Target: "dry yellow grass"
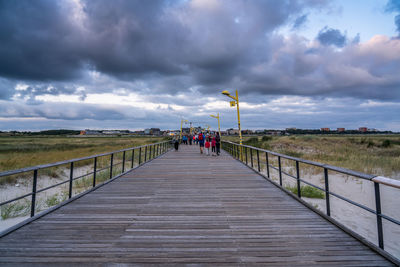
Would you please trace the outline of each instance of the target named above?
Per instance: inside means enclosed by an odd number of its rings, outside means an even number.
[[[165,139],[162,137],[104,137],[86,138],[64,137],[0,137],[0,171],[12,170],[15,169],[66,160],[98,154],[141,145],[158,142]]]
[[[399,179],[400,177],[400,135],[356,135],[350,136],[346,135],[342,136],[334,135],[300,135],[296,136],[281,136],[261,139],[263,137],[245,137],[244,143],[250,145],[266,149],[288,155],[318,162],[325,163],[366,173],[376,175],[382,175]],[[238,137],[224,137],[225,140],[238,141]]]

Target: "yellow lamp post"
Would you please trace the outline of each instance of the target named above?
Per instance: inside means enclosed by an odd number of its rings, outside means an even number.
[[[181,118],[181,122],[180,135],[180,140],[182,140],[182,129],[183,123],[187,123],[189,121],[182,119]]]
[[[240,120],[239,105],[238,92],[236,89],[236,97],[231,95],[228,91],[224,90],[223,92],[222,90],[222,94],[227,96],[233,99],[235,101],[230,101],[230,106],[233,107],[236,105],[237,109],[238,125],[239,137],[240,141],[240,145],[242,145],[242,141],[241,126]],[[242,146],[240,146],[240,151],[241,159],[243,160],[242,150]]]
[[[214,115],[209,115],[212,117],[217,119],[218,121],[218,130],[220,138],[221,138],[220,125],[220,119],[219,114],[218,112],[216,116]]]

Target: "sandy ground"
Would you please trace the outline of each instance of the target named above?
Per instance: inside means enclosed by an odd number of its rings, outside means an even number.
[[[18,179],[14,184],[0,186],[0,200],[1,202],[6,200],[15,198],[31,192],[32,190],[32,178],[25,178],[27,177]],[[63,194],[67,194],[69,184],[68,183],[49,189],[43,192],[37,194],[36,201],[37,205],[36,212],[39,212],[48,208],[46,204],[46,199],[56,195],[58,199],[62,200]],[[37,186],[37,190],[41,189],[60,182],[69,180],[69,169],[64,169],[66,170],[61,171],[59,177],[51,177],[44,175],[38,175]],[[30,216],[20,216],[18,217],[10,218],[3,220],[0,216],[0,232],[20,222],[29,217]],[[80,176],[92,171],[92,166],[85,166],[81,167],[74,168],[74,177]],[[25,199],[31,201],[31,195]]]

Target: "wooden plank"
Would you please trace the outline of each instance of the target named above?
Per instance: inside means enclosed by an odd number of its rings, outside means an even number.
[[[181,146],[179,151],[172,151],[124,176],[41,218],[0,239],[0,265],[20,266],[29,265],[69,265],[136,264],[163,264],[167,265],[184,264],[243,266],[264,266],[268,264],[276,266],[328,265],[335,266],[393,266],[390,262],[305,207],[223,152],[218,158],[199,154],[198,146]]]

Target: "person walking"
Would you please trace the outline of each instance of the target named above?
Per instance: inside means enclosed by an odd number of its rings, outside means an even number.
[[[219,157],[220,153],[220,147],[221,139],[218,131],[216,134],[215,141],[216,139],[216,153]]]
[[[204,137],[201,131],[198,136],[198,141],[200,148],[200,153],[203,154],[204,142]]]
[[[212,156],[216,156],[216,138],[217,137],[213,136],[211,141],[212,155]]]
[[[175,150],[178,151],[179,145],[179,138],[174,138],[174,140],[173,141]]]
[[[209,156],[210,154],[210,137],[208,136],[207,135],[205,143],[206,155]]]
[[[185,145],[189,144],[187,142],[188,137],[185,135],[183,135],[182,140],[183,140],[183,144],[187,144]]]
[[[190,135],[188,136],[189,144],[190,145],[192,145],[193,138],[192,135]]]

